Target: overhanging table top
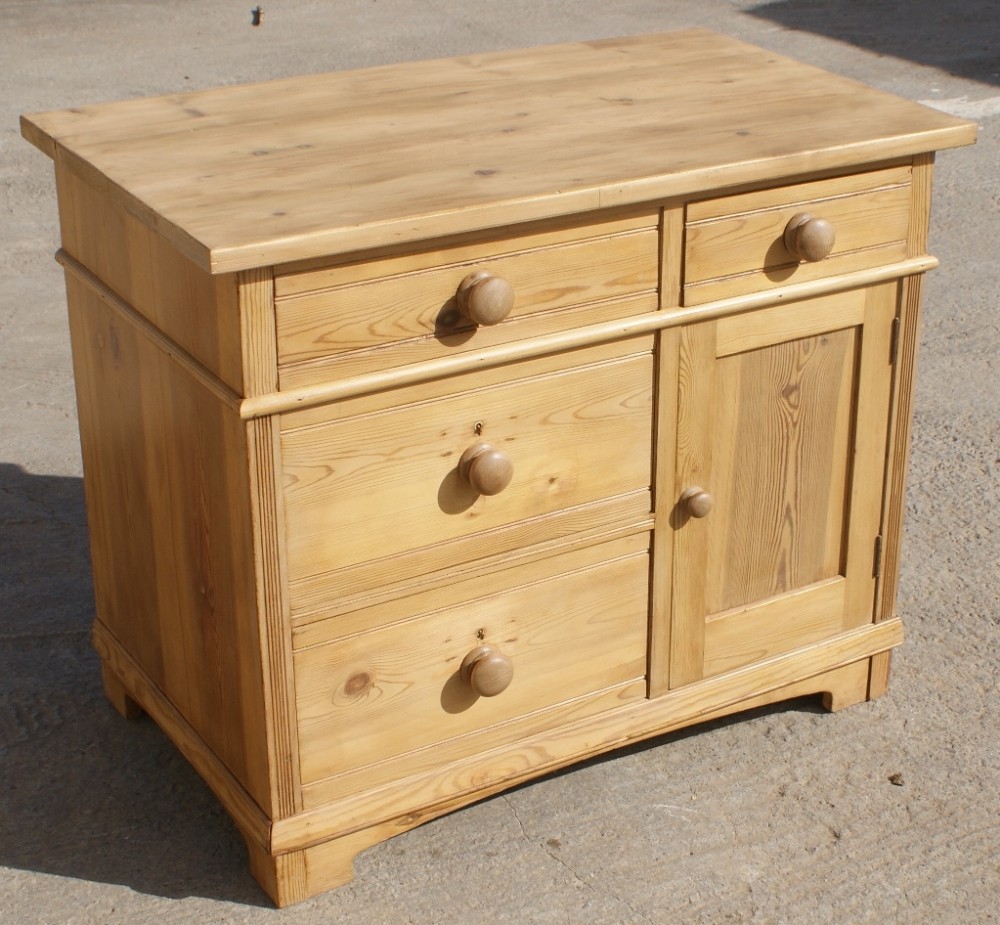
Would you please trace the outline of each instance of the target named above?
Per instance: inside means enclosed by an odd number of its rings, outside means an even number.
[[[23,116],[23,135],[63,165],[111,191],[127,210],[155,228],[190,258],[213,273],[229,272],[366,247],[379,246],[703,191],[780,175],[818,171],[970,143],[976,125],[703,29],[682,32],[544,47],[309,76]]]

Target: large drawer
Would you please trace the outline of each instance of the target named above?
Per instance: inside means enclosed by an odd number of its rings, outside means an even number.
[[[685,231],[684,299],[687,306],[764,290],[772,286],[801,282],[891,263],[905,258],[910,209],[910,166],[906,165],[765,189],[691,203],[687,209]],[[829,223],[834,233],[833,245],[827,256],[819,259],[800,258],[786,247],[785,231],[793,217],[806,214]]]
[[[472,374],[441,381],[451,393],[439,398],[407,402],[351,417],[339,417],[343,408],[331,406],[332,420],[286,430],[281,437],[288,566],[294,612],[298,582],[311,576],[364,563],[459,540],[455,560],[479,559],[487,551],[477,538],[525,520],[542,521],[533,541],[545,540],[547,518],[557,530],[557,513],[628,493],[640,493],[647,506],[651,474],[653,340],[643,337],[513,366],[503,371],[506,377],[483,388],[483,377]],[[479,492],[458,466],[466,450],[486,442],[507,457],[514,473],[508,484],[494,496]],[[418,556],[409,566],[426,571]]]
[[[333,374],[342,376],[421,361],[610,320],[657,308],[659,248],[658,210],[646,210],[555,228],[535,228],[494,240],[468,242],[279,274],[275,275],[276,321],[281,387],[286,389],[314,384]],[[493,276],[493,291],[475,290],[465,307],[474,314],[505,293],[513,302],[506,318],[478,324],[462,313],[457,294],[464,281],[480,273]]]
[[[525,577],[514,568],[483,590],[474,578],[463,583],[464,599],[443,606],[433,592],[412,597],[412,617],[325,644],[299,649],[294,658],[300,766],[304,784],[365,767],[362,777],[337,783],[337,789],[348,790],[377,781],[380,773],[369,765],[480,731],[484,736],[450,746],[451,757],[481,750],[518,734],[517,722],[529,722],[534,730],[570,712],[580,717],[645,695],[649,561],[649,533],[640,533],[546,560]],[[483,652],[494,664],[468,668]],[[510,724],[509,734],[497,725]]]

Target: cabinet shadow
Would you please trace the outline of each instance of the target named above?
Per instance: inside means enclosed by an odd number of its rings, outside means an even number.
[[[103,698],[98,658],[89,641],[94,609],[82,478],[30,474],[14,464],[0,463],[0,766],[4,783],[0,800],[0,866],[127,887],[138,892],[169,898],[199,896],[270,908],[271,903],[249,875],[245,843],[213,795],[153,722],[146,717],[130,722],[119,716]]]
[[[1000,5],[994,0],[918,0],[903,5],[896,3],[874,3],[861,0],[839,3],[821,3],[814,0],[778,0],[745,10],[750,15],[775,22],[786,28],[818,34],[875,52],[943,70],[955,76],[1000,86],[1000,45],[995,40],[1000,34]]]

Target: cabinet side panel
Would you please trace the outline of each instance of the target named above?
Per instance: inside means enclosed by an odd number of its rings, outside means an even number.
[[[144,317],[234,390],[241,391],[242,376],[239,319],[235,282],[232,276],[214,277],[201,269],[127,211],[57,161],[56,176],[59,194],[62,247]]]
[[[149,682],[156,687],[263,808],[269,809],[262,684],[256,614],[245,430],[237,412],[179,366],[133,324],[72,275],[66,275],[98,620],[135,661]]]
[[[903,280],[899,306],[895,379],[893,383],[893,415],[890,426],[883,520],[883,557],[876,613],[877,621],[893,617],[898,584],[898,576],[913,409],[914,385],[920,334],[923,287],[923,275],[916,275]],[[927,154],[915,159],[913,170],[913,192],[912,215],[908,245],[909,254],[917,256],[926,251],[934,154]]]
[[[882,528],[883,534],[883,557],[876,593],[875,621],[884,621],[893,617],[898,589],[905,497],[913,412],[913,396],[921,323],[923,276],[918,274],[903,281],[898,319],[896,371],[893,386],[893,413],[889,434]],[[907,242],[907,256],[918,256],[926,253],[930,214],[934,152],[914,157],[912,172],[911,216]],[[875,698],[884,694],[888,684],[891,653],[885,652],[872,658],[868,697]]]

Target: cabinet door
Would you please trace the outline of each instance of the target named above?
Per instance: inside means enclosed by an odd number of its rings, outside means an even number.
[[[892,324],[897,306],[897,283],[889,283],[693,324],[675,336],[678,384],[675,471],[661,473],[673,480],[675,505],[669,516],[673,539],[669,684],[673,688],[802,646],[872,620],[891,389]]]

